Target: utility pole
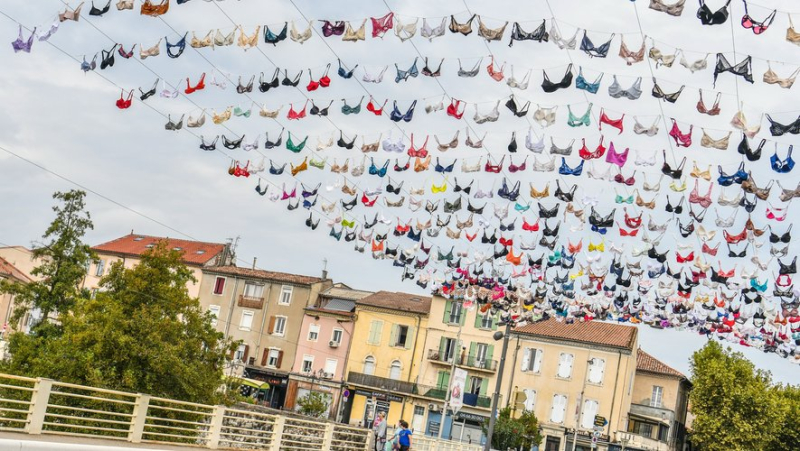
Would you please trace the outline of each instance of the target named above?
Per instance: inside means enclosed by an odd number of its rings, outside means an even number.
[[[579,423],[580,413],[581,409],[581,405],[583,401],[589,369],[587,364],[587,368],[585,372],[581,393],[576,407],[575,420],[575,424],[573,436],[572,451],[576,451],[577,442],[577,438]],[[591,364],[594,362],[594,358],[592,358],[587,361],[587,363]]]
[[[456,358],[458,358],[457,352],[460,350],[461,334],[463,326],[462,325],[461,317],[464,313],[463,308],[463,302],[459,302],[459,326],[455,346],[453,349],[453,357],[450,370],[450,376],[448,379],[448,384],[446,390],[446,394],[437,440],[441,440],[444,427],[445,419],[451,396],[451,392],[450,385],[453,379],[456,365]]]
[[[510,321],[506,323],[505,332],[495,332],[493,338],[496,340],[503,339],[503,346],[499,366],[495,390],[492,401],[491,412],[487,434],[487,440],[484,446],[484,451],[490,451],[493,432],[495,426],[500,394],[504,367],[510,339],[510,333],[512,325]]]

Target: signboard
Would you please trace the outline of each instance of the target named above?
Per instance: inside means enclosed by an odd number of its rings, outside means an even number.
[[[604,426],[608,424],[608,422],[605,417],[599,415],[595,415],[594,420],[594,426]]]
[[[457,367],[454,371],[452,382],[450,388],[450,399],[449,403],[450,407],[454,412],[458,412],[463,406],[463,401],[465,386],[467,375],[467,371]]]
[[[356,389],[354,394],[364,396],[368,398],[374,398],[381,401],[403,402],[404,398],[399,396],[394,395],[381,392],[364,390],[360,389]]]
[[[483,422],[488,418],[481,415],[461,411],[457,413],[453,418],[457,421],[462,420],[478,422]]]
[[[438,436],[440,427],[440,423],[438,422],[429,422],[427,430],[427,435],[434,436]]]

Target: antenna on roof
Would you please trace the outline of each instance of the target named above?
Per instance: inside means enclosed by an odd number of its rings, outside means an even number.
[[[322,262],[323,262],[322,278],[323,280],[327,280],[328,276],[327,268],[327,264],[328,262],[326,258],[323,258]]]

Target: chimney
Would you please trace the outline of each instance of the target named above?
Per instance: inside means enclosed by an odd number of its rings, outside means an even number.
[[[255,257],[253,258],[252,269],[254,270],[256,269],[257,257]]]
[[[328,279],[327,264],[327,259],[323,259],[322,280],[326,280]]]

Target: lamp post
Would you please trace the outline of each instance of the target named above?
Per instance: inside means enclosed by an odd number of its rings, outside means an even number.
[[[581,392],[576,409],[575,420],[575,424],[573,436],[572,451],[576,451],[577,442],[577,438],[581,406],[583,402],[584,395],[588,376],[589,367],[587,364],[587,368],[585,373]],[[586,361],[592,365],[595,359],[592,358]]]
[[[459,326],[457,335],[455,345],[452,349],[453,355],[450,372],[450,378],[446,387],[445,400],[443,407],[437,440],[441,440],[451,395],[450,385],[453,379],[456,363],[456,359],[461,357],[457,353],[460,349],[461,335],[463,326],[461,320],[461,315],[465,314],[463,310],[463,302],[459,302]],[[447,350],[445,350],[445,360],[447,357]],[[452,431],[452,422],[451,424],[451,433]]]
[[[487,440],[484,446],[484,451],[490,451],[493,432],[495,426],[502,381],[504,366],[510,339],[510,333],[512,325],[510,321],[506,323],[505,331],[498,331],[494,333],[493,337],[495,341],[503,339],[503,344],[495,389],[492,400],[491,412],[487,434]]]

